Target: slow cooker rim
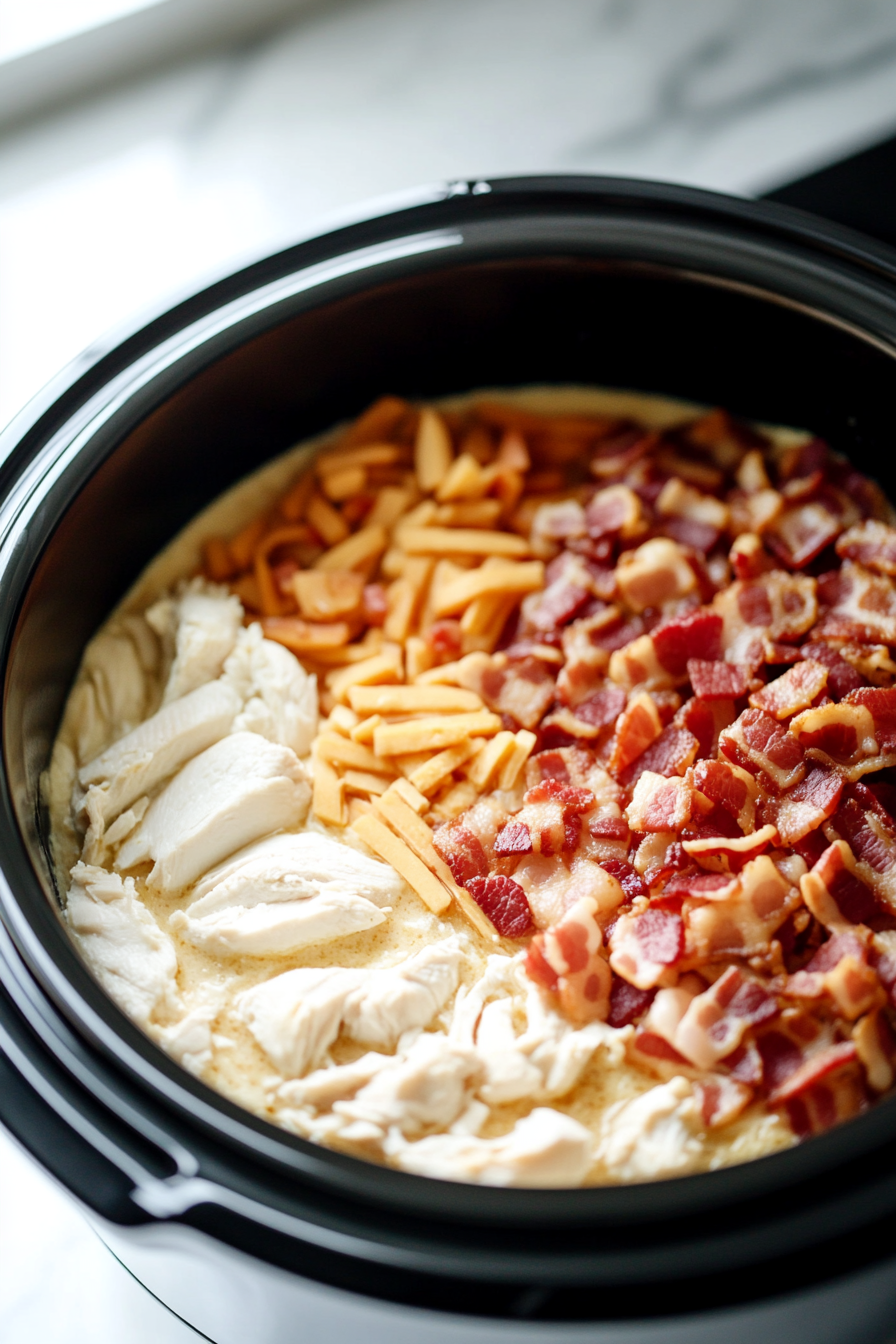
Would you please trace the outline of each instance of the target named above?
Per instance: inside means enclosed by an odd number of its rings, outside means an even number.
[[[843,238],[847,231],[837,229],[821,230],[832,235],[832,240],[829,245],[836,251],[838,256],[844,256],[843,249],[855,248],[857,256],[861,256],[863,265],[868,264],[868,257],[872,258],[871,264],[879,269],[881,274],[885,274],[891,279],[896,273],[896,256],[882,255],[874,258],[873,253],[886,253],[885,249],[869,248],[863,244],[856,248],[855,239],[851,237]],[[772,223],[777,223],[779,230],[783,231],[786,236],[790,237],[793,231],[800,235],[806,232],[813,233],[818,233],[817,227],[813,224],[810,230],[801,220],[798,227],[785,219],[784,224],[769,217],[784,214],[789,215],[795,212],[782,211],[780,207],[762,206],[752,206],[747,209],[748,203],[735,202],[736,208],[733,213],[742,218],[745,210],[758,210],[760,219],[763,227],[770,227]],[[41,421],[50,409],[58,404],[59,399],[55,383],[46,392],[46,405],[44,405],[41,398],[36,399],[42,404],[31,408],[31,417],[30,429],[25,432],[36,433],[40,430]],[[708,198],[715,206],[717,198],[710,197],[705,193],[697,193],[691,192],[687,189],[676,188],[670,189],[677,205],[685,205],[692,201],[696,204],[703,206]],[[644,184],[648,189],[645,194],[652,204],[657,205],[662,203],[662,190],[655,184]],[[507,182],[494,184],[495,190],[506,193],[512,196],[518,187],[518,180],[511,180]],[[631,191],[632,184],[624,181],[620,189],[619,183],[613,183],[608,189],[604,180],[600,183],[611,194],[620,192],[624,194]],[[519,1201],[517,1197],[535,1194],[537,1200],[542,1192],[523,1192],[509,1191],[500,1193],[508,1195],[510,1199]],[[689,1183],[698,1182],[702,1180],[714,1180],[716,1176],[720,1176],[727,1173],[711,1173],[706,1177],[688,1177],[682,1179]],[[0,439],[0,452],[10,443],[10,433],[19,422],[14,422],[14,426],[10,426],[10,431]],[[563,1192],[564,1196],[570,1196],[583,1195],[588,1197],[605,1191],[583,1191]],[[399,1173],[388,1173],[400,1180],[407,1181],[425,1180],[425,1178],[406,1177]],[[561,195],[569,195],[569,179],[559,179],[564,184],[560,191]],[[107,1006],[108,1002],[102,992],[91,982],[96,991],[97,995],[102,999],[103,1007]],[[649,1187],[656,1190],[676,1184],[668,1182],[658,1182],[655,1187]],[[522,190],[524,194],[531,190],[531,183],[524,179]],[[593,204],[594,195],[599,194],[596,187],[588,195],[588,203]],[[166,1056],[161,1057],[183,1078],[182,1071],[168,1061]],[[76,378],[74,382],[67,385],[73,393],[81,380]],[[535,179],[539,192],[544,192],[543,179]],[[447,194],[446,201],[465,199],[456,195]],[[722,212],[728,215],[732,213],[729,203],[721,198],[727,208]],[[768,1159],[761,1159],[761,1161],[777,1161],[779,1157],[787,1156],[785,1153]],[[557,190],[557,183],[552,180],[549,184],[549,190]],[[119,352],[123,349],[121,344],[113,347],[112,353]],[[211,291],[203,291],[201,295],[195,297],[197,302]],[[260,1122],[268,1132],[273,1128],[265,1122]],[[806,1147],[790,1151],[796,1153],[808,1151]],[[816,1144],[824,1142],[829,1136],[825,1135],[823,1139],[814,1141]],[[876,1115],[881,1113],[882,1108],[878,1107],[872,1114]],[[147,1042],[153,1051],[157,1052],[157,1047],[153,1046],[151,1042]],[[841,1135],[846,1131],[843,1129],[836,1131],[836,1135]],[[346,1159],[355,1166],[360,1165],[352,1159]],[[478,199],[483,200],[487,193],[481,193]],[[212,1093],[216,1101],[220,1100],[218,1094]],[[314,1148],[315,1155],[319,1154],[322,1150]],[[370,1169],[370,1164],[362,1163],[363,1167]],[[430,207],[423,206],[418,209],[425,211]],[[341,250],[334,245],[334,254]],[[146,333],[150,328],[142,328],[141,332]],[[140,1034],[141,1043],[147,1039]],[[335,239],[342,235],[338,234],[330,236]],[[23,439],[18,437],[18,443],[22,445]],[[747,1164],[755,1170],[756,1164]],[[276,254],[282,258],[288,254]],[[137,1031],[128,1023],[131,1031]],[[128,1022],[121,1014],[123,1022]],[[102,363],[103,355],[98,362]],[[307,244],[299,244],[300,248]],[[589,181],[589,187],[594,186]],[[278,1136],[280,1131],[274,1131]],[[643,184],[634,184],[638,187]],[[115,1013],[118,1014],[118,1010],[114,1009]],[[732,1167],[731,1171],[738,1170]],[[432,1185],[431,1181],[425,1184]],[[18,436],[19,429],[15,431]],[[382,1169],[372,1168],[377,1171]],[[239,272],[238,276],[245,272]],[[519,1208],[518,1202],[515,1207]],[[869,1118],[864,1116],[863,1120]]]

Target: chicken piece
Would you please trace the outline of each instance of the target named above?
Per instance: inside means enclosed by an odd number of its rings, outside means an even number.
[[[396,1125],[405,1135],[414,1135],[431,1126],[445,1128],[455,1121],[469,1102],[468,1088],[481,1072],[481,1065],[475,1053],[451,1042],[441,1033],[423,1033],[405,1056],[395,1061],[393,1067],[378,1071],[351,1101],[337,1101],[332,1109],[352,1121],[364,1121],[386,1130]]]
[[[410,1144],[397,1135],[390,1135],[383,1149],[402,1170],[432,1177],[493,1186],[557,1188],[581,1186],[592,1162],[592,1137],[590,1131],[569,1116],[549,1108],[539,1107],[515,1124],[509,1134],[490,1140],[462,1134],[434,1135]]]
[[[220,955],[284,955],[308,946],[381,925],[386,916],[382,908],[400,895],[402,883],[392,868],[315,831],[296,834],[284,833],[266,838],[235,855],[202,879],[187,910],[174,913],[170,925],[196,946]]]
[[[277,1098],[288,1106],[312,1107],[316,1110],[326,1110],[336,1102],[352,1097],[382,1069],[395,1067],[395,1057],[371,1051],[349,1064],[321,1068],[301,1079],[291,1080],[281,1085],[277,1091]]]
[[[137,895],[133,880],[79,862],[72,870],[72,883],[67,898],[64,917],[87,964],[105,990],[135,1022],[145,1027],[156,1012],[170,1013],[181,1008],[176,983],[177,959],[171,938],[160,929],[152,915]]]
[[[140,797],[151,791],[193,757],[209,748],[227,734],[240,707],[239,697],[233,688],[221,682],[213,682],[167,705],[82,767],[77,776],[82,787],[97,786],[100,791],[92,804],[107,825]]]
[[[668,1082],[654,1087],[630,1101],[615,1104],[605,1113],[597,1154],[598,1159],[617,1181],[641,1181],[683,1174],[695,1170],[700,1163],[702,1146],[699,1136],[702,1130],[701,1110],[691,1082],[677,1075]]]
[[[394,968],[370,971],[364,983],[345,1005],[344,1026],[348,1035],[361,1043],[374,1046],[392,1047],[406,1030],[427,1027],[457,988],[464,953],[460,939],[456,935],[426,947]]]
[[[318,723],[317,679],[306,672],[294,654],[281,644],[263,637],[261,626],[256,623],[239,632],[234,649],[225,663],[223,680],[234,686],[244,704],[234,723],[233,731],[250,731],[292,749],[299,757],[309,752]]]
[[[121,871],[153,859],[154,866],[147,879],[148,884],[169,892],[189,885],[222,859],[269,832],[299,825],[307,813],[312,791],[304,768],[291,749],[273,744],[254,733],[232,733],[189,762],[153,802],[140,823],[120,848],[116,865]]]
[[[163,598],[146,612],[146,620],[161,638],[173,658],[163,694],[163,704],[167,704],[220,676],[226,659],[233,649],[242,624],[243,610],[240,601],[224,587],[197,578],[182,587],[177,596]]]
[[[368,973],[362,970],[331,968],[299,968],[281,974],[240,994],[234,1003],[237,1011],[264,1052],[285,1078],[297,1078],[318,1062],[338,1036],[347,999],[362,985]]]

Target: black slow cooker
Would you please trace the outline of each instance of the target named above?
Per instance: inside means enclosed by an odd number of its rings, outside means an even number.
[[[482,387],[586,383],[656,392],[724,406],[749,419],[810,427],[896,496],[896,253],[799,213],[664,185],[594,178],[536,178],[451,184],[276,254],[202,291],[107,349],[90,352],[0,436],[0,652],[4,690],[0,838],[0,1118],[25,1148],[77,1198],[114,1252],[154,1294],[218,1344],[282,1344],[286,1341],[562,1341],[862,1343],[883,1340],[896,1318],[896,1096],[820,1138],[741,1167],[627,1188],[551,1191],[480,1188],[397,1173],[302,1142],[243,1111],[180,1069],[115,1008],[82,965],[62,925],[48,860],[39,781],[84,644],[147,562],[216,494],[290,445],[360,411],[384,390],[419,400]]]

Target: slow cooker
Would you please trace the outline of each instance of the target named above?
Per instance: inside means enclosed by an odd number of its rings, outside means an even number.
[[[39,781],[84,644],[144,566],[210,499],[291,444],[357,413],[381,391],[421,400],[478,387],[594,383],[724,405],[745,418],[812,428],[895,495],[896,253],[795,211],[658,184],[583,177],[454,182],[299,243],[210,286],[104,349],[93,350],[34,401],[0,437],[0,652],[4,689],[0,835],[0,1119],[23,1146],[73,1194],[114,1253],[163,1302],[217,1344],[341,1341],[594,1341],[599,1344],[764,1340],[792,1344],[883,1341],[896,1317],[896,1097],[800,1147],[726,1170],[636,1186],[549,1191],[492,1189],[409,1176],[313,1146],[240,1109],[180,1069],[121,1014],[83,967],[62,925],[48,860]]]

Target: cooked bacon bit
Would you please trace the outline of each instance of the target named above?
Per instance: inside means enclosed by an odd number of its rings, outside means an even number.
[[[705,900],[726,900],[740,890],[737,874],[696,871],[676,874],[667,881],[663,894],[664,898],[672,896],[689,897]]]
[[[746,532],[736,537],[729,553],[729,560],[736,579],[745,580],[755,578],[773,568],[774,564],[772,558],[765,549],[759,536],[751,532]]]
[[[644,532],[646,525],[643,521],[641,503],[634,491],[623,485],[614,485],[598,491],[592,498],[585,509],[585,523],[589,536],[595,539],[608,535],[619,535],[621,539],[628,540]]]
[[[770,799],[763,807],[763,820],[775,825],[781,845],[793,846],[836,813],[843,790],[844,784],[842,777],[821,767],[813,766],[802,781],[780,799]]]
[[[837,554],[842,558],[858,562],[866,568],[883,575],[896,577],[896,529],[875,519],[868,519],[850,528],[839,537],[836,544]]]
[[[853,1038],[859,1059],[863,1066],[869,1086],[875,1091],[881,1093],[888,1091],[894,1083],[896,1059],[896,1038],[885,1014],[878,1008],[859,1019],[853,1030]]]
[[[789,567],[797,569],[804,567],[838,536],[842,527],[840,520],[821,501],[810,501],[785,510],[777,519],[771,529],[764,534],[768,545]]]
[[[705,819],[709,823],[718,825],[720,811],[730,817],[735,824],[735,829],[726,828],[723,833],[733,836],[752,832],[756,813],[755,804],[758,788],[752,775],[736,766],[722,761],[700,761],[691,767],[688,776],[694,787],[714,804],[714,811]]]
[[[729,760],[755,775],[774,792],[779,793],[790,789],[802,779],[805,772],[803,747],[795,736],[764,711],[751,708],[743,712],[735,723],[720,734],[719,749]]]
[[[685,852],[703,866],[714,871],[738,872],[765,850],[776,838],[776,828],[770,824],[753,833],[737,837],[708,837],[681,841]]]
[[[626,697],[625,691],[618,687],[609,687],[595,693],[577,705],[575,711],[577,718],[596,728],[602,728],[615,724],[625,707]]]
[[[627,552],[621,557],[615,572],[617,586],[628,606],[637,612],[660,606],[665,602],[684,597],[696,588],[696,578],[682,548],[672,540],[664,538],[654,538],[644,543],[633,552]]]
[[[639,1029],[631,1043],[630,1052],[634,1061],[653,1070],[664,1077],[670,1077],[676,1074],[694,1075],[694,1069],[675,1048],[660,1033]]]
[[[828,675],[827,666],[820,662],[806,660],[797,663],[781,676],[777,678],[761,690],[750,695],[749,702],[752,707],[762,710],[781,720],[808,708],[825,689]]]
[[[882,749],[891,749],[896,746],[896,688],[863,687],[849,693],[845,702],[851,705],[859,705],[868,710],[873,720],[875,737]]]
[[[434,832],[433,843],[439,855],[448,865],[457,884],[462,887],[467,887],[470,880],[475,877],[486,878],[489,870],[488,861],[482,843],[479,838],[459,821],[455,821],[442,826]]]
[[[831,610],[823,619],[815,633],[818,638],[856,641],[860,643],[896,644],[896,588],[888,577],[877,575],[853,561],[846,560],[840,571],[830,576],[824,585],[825,599],[830,602]]]
[[[493,658],[471,670],[470,675],[464,677],[464,685],[478,692],[486,703],[494,712],[509,716],[522,727],[528,729],[536,727],[553,700],[554,686],[551,674],[544,663],[537,658],[528,657],[503,667]]]
[[[531,787],[524,796],[524,804],[529,804],[553,801],[560,805],[565,813],[576,814],[585,813],[595,806],[594,792],[586,788],[573,787],[552,778],[547,778]]]
[[[655,629],[651,635],[657,659],[663,668],[676,677],[682,677],[687,674],[689,660],[694,659],[707,662],[717,661],[721,655],[722,618],[715,612],[702,608],[683,616],[674,618]]]
[[[699,962],[713,960],[725,955],[752,956],[762,952],[793,909],[801,903],[800,893],[781,875],[770,858],[764,855],[747,864],[740,876],[740,890],[724,900],[695,905],[684,912],[694,953]]]
[[[471,897],[491,921],[501,936],[512,938],[521,938],[532,932],[534,927],[528,900],[522,887],[510,877],[498,873],[486,876],[476,876],[469,878],[463,884]]]
[[[838,704],[830,704],[807,710],[795,717],[790,724],[790,731],[804,750],[811,753],[813,758],[843,769],[849,778],[857,778],[869,768],[878,768],[879,746],[875,731],[875,720],[870,710],[861,703],[853,703],[850,697]],[[850,695],[858,695],[864,692],[860,691]]]
[[[624,432],[613,438],[605,441],[598,446],[596,454],[590,463],[590,470],[593,475],[599,478],[615,477],[630,469],[637,461],[655,447],[659,438],[658,434],[636,428]]]
[[[648,1009],[654,998],[655,990],[641,990],[613,973],[609,1010],[607,1021],[610,1026],[619,1028],[630,1025]]]
[[[699,1102],[704,1123],[711,1128],[719,1128],[729,1123],[740,1115],[753,1098],[753,1092],[751,1087],[727,1075],[719,1074],[711,1074],[695,1083],[695,1092]]]
[[[532,853],[532,840],[528,826],[523,822],[512,820],[505,824],[496,836],[494,848],[496,857],[502,857]]]
[[[854,924],[867,924],[878,911],[873,891],[857,876],[855,859],[848,844],[842,839],[829,846],[808,873],[799,880],[804,901],[811,912],[825,927],[837,931]]]
[[[615,841],[629,841],[630,829],[624,818],[606,814],[595,814],[588,818],[587,824],[588,832],[594,839],[599,839]]]
[[[689,658],[687,664],[687,674],[696,696],[704,700],[736,699],[746,695],[749,689],[750,671],[746,667],[721,661],[707,661],[695,658]]]
[[[737,712],[733,700],[706,701],[695,696],[686,701],[676,715],[674,722],[675,726],[687,729],[696,739],[698,744],[697,757],[699,759],[714,755],[718,746],[719,734],[736,720]]]
[[[648,771],[668,777],[684,773],[689,765],[695,760],[699,747],[698,740],[688,729],[670,725],[661,734],[640,756],[619,775],[620,782],[627,787],[631,787]]]
[[[679,832],[687,825],[699,804],[694,790],[684,779],[677,777],[667,778],[646,770],[638,780],[632,800],[625,812],[630,828],[639,832]]]
[[[531,543],[533,554],[548,559],[558,551],[559,543],[573,537],[582,537],[586,534],[585,515],[581,505],[575,500],[565,500],[560,502],[544,504],[538,508],[532,521],[531,532]]]
[[[641,876],[630,863],[623,860],[608,859],[602,861],[600,866],[607,872],[618,880],[628,901],[632,901],[639,897],[647,897],[648,889]],[[894,983],[896,983],[896,969],[894,969]]]
[[[801,1061],[768,1095],[768,1104],[773,1107],[783,1104],[814,1086],[829,1075],[854,1062],[858,1058],[855,1043],[849,1041],[830,1046]],[[768,1037],[764,1036],[760,1042],[760,1052]],[[799,1053],[798,1047],[793,1047]]]
[[[661,909],[651,908],[640,915],[619,917],[610,941],[611,950],[610,965],[617,974],[640,989],[651,989],[660,982],[668,967],[672,966],[684,954],[685,934],[683,921],[679,915]]]
[[[865,678],[830,645],[820,642],[809,642],[800,648],[799,653],[805,659],[810,659],[824,664],[828,669],[827,692],[834,700],[839,701],[851,692],[865,685]]]
[[[739,1046],[748,1027],[767,1021],[778,1013],[777,1001],[758,982],[747,980],[737,967],[731,966],[709,989],[692,999],[675,1031],[673,1043],[678,1051],[699,1068],[708,1069]]]
[[[609,765],[611,772],[618,774],[639,757],[660,734],[662,727],[656,704],[645,691],[631,700],[617,721],[615,742]]]
[[[602,932],[597,920],[598,906],[594,898],[585,895],[570,908],[559,922],[533,939],[527,959],[526,970],[535,981],[555,994],[561,1011],[572,1021],[578,1023],[606,1019],[610,1009],[611,973],[608,963],[601,955]],[[554,983],[549,985],[545,967],[553,974]]]

